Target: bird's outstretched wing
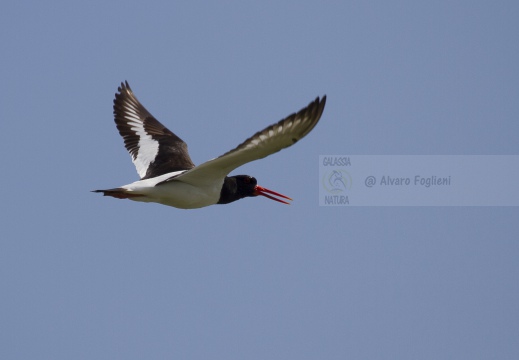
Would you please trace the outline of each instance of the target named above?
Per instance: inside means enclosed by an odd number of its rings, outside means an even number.
[[[149,113],[134,95],[127,81],[126,82],[119,87],[114,100],[114,118],[118,131],[124,140],[125,146],[131,156],[132,160],[141,179],[146,179],[181,170],[187,170],[195,167],[189,155],[186,143],[163,125]]]
[[[294,144],[308,134],[317,124],[323,112],[326,101],[326,96],[323,96],[321,100],[319,96],[306,107],[297,112],[253,135],[235,148],[219,157],[208,161],[178,176],[164,181],[177,180],[195,185],[203,185],[206,183],[213,183],[215,179],[219,179],[223,180],[232,170],[246,163],[260,159],[277,152]]]

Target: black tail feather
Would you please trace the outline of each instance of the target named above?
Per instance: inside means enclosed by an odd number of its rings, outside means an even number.
[[[109,196],[120,199],[125,199],[135,197],[144,196],[141,194],[135,194],[131,192],[129,192],[125,189],[121,188],[113,188],[115,189],[99,190],[94,190],[91,192],[99,193],[103,193],[103,196]]]

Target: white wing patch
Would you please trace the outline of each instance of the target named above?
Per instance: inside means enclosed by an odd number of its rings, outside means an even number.
[[[135,132],[139,137],[138,149],[137,156],[132,156],[132,160],[140,177],[144,177],[150,164],[155,160],[159,150],[159,142],[146,133],[143,122],[139,117],[137,111],[132,106],[127,109],[127,116],[125,116],[127,123],[131,126],[131,130]]]

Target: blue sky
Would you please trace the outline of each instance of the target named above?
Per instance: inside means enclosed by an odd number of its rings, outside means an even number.
[[[362,359],[519,358],[518,207],[318,207],[318,155],[513,155],[518,154],[519,77],[518,6],[516,2],[446,1],[428,3],[409,1],[346,1],[100,2],[7,2],[0,13],[1,64],[0,71],[0,143],[3,156],[0,257],[0,359]],[[257,131],[306,105],[313,98],[327,93],[328,101],[322,120],[308,136],[293,147],[235,171],[255,176],[260,184],[296,199],[289,207],[261,198],[247,199],[228,205],[187,211],[156,205],[104,198],[88,191],[137,181],[137,175],[112,120],[112,100],[118,84],[128,79],[136,95],[151,113],[189,144],[192,160],[198,164],[226,152]]]

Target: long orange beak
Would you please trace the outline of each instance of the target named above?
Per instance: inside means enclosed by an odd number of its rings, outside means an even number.
[[[268,194],[271,194],[292,201],[293,199],[284,195],[262,187],[257,185],[254,190],[254,195],[260,195],[268,198],[275,201],[290,205],[290,203],[285,201],[281,199],[276,198]]]

